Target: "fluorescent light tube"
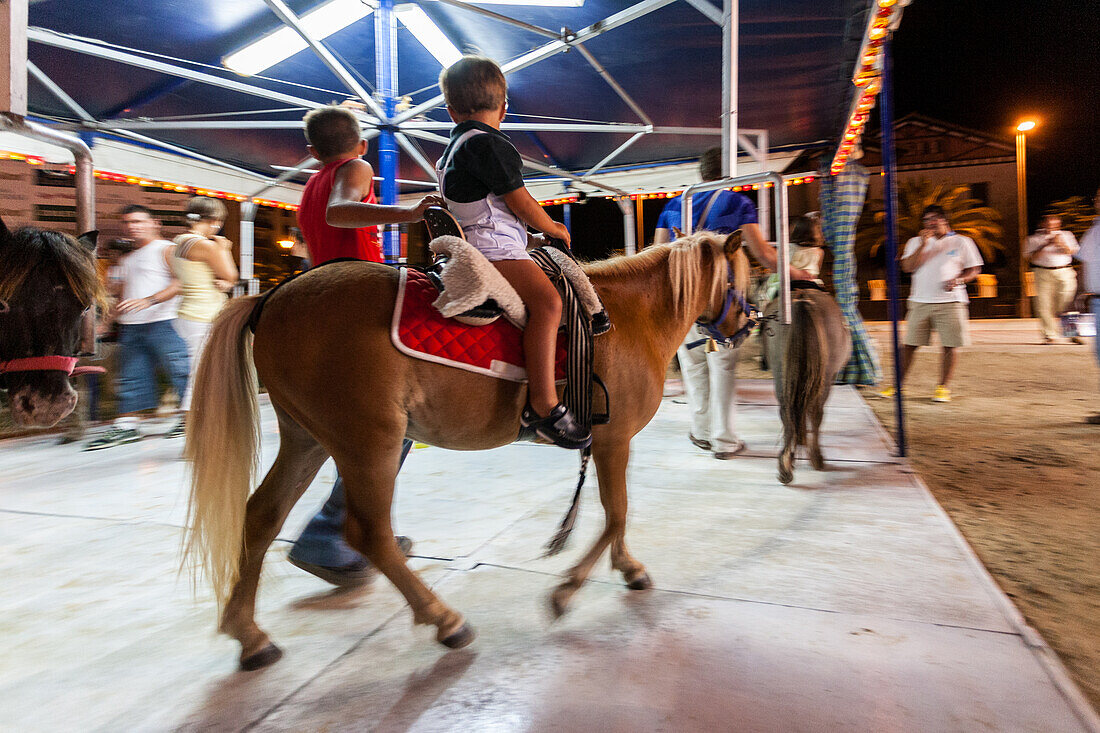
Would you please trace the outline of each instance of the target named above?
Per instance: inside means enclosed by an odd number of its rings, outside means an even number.
[[[421,44],[430,53],[446,68],[462,58],[462,54],[459,50],[442,31],[419,6],[410,3],[396,6],[395,14],[399,20]]]
[[[243,75],[255,75],[307,48],[307,44],[293,28],[284,26],[224,58],[223,64],[231,70]],[[323,39],[373,13],[373,8],[357,0],[331,0],[300,17],[303,28],[314,38]]]

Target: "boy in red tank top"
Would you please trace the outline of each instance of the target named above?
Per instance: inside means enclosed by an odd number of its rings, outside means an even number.
[[[443,204],[439,196],[425,196],[413,207],[378,205],[373,195],[373,167],[361,158],[367,151],[367,141],[362,139],[359,119],[347,108],[330,106],[310,111],[304,119],[309,152],[322,164],[322,169],[313,175],[304,189],[298,213],[298,222],[314,266],[339,258],[352,258],[377,262],[383,261],[378,235],[379,225],[420,221],[427,206]],[[292,564],[337,586],[351,587],[367,583],[376,572],[368,560],[347,544],[343,536],[346,513],[343,479],[338,475],[329,498],[303,531],[287,557]],[[396,543],[406,555],[413,543],[406,537],[396,537]],[[403,462],[413,443],[405,438],[401,456]]]
[[[380,225],[417,222],[423,218],[423,210],[430,205],[443,205],[439,196],[427,196],[411,207],[376,204],[373,188],[373,167],[361,158],[367,152],[367,141],[362,138],[359,120],[348,108],[329,106],[313,110],[305,116],[305,134],[310,154],[322,163],[322,168],[310,178],[304,189],[297,218],[314,266],[339,258],[352,258],[377,262],[383,261],[379,237]]]

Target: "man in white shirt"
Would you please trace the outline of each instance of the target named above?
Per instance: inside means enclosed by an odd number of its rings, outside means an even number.
[[[1100,324],[1100,188],[1094,196],[1094,208],[1098,215],[1094,220],[1092,226],[1082,237],[1079,249],[1074,256],[1083,265],[1079,284],[1079,294],[1075,304],[1078,311],[1086,311],[1091,307],[1091,311]],[[1085,418],[1087,423],[1100,425],[1100,411]],[[1100,365],[1100,336],[1093,338],[1098,365]]]
[[[117,385],[119,416],[110,429],[87,444],[84,450],[97,450],[140,440],[138,413],[158,407],[156,366],[164,370],[180,396],[184,395],[189,373],[189,360],[185,343],[172,326],[178,307],[180,285],[173,275],[168,262],[173,243],[160,238],[159,223],[147,208],[133,204],[121,210],[124,233],[134,242],[134,249],[120,260],[116,295],[121,298],[114,308],[118,325],[118,370]]]
[[[1071,305],[1077,286],[1076,273],[1072,265],[1072,258],[1079,248],[1073,233],[1061,229],[1061,217],[1049,214],[1044,216],[1036,233],[1028,239],[1027,252],[1033,271],[1036,293],[1036,313],[1040,321],[1044,343],[1052,343],[1062,332],[1057,318]],[[1078,338],[1072,338],[1074,343],[1084,343]]]
[[[957,362],[957,348],[969,345],[967,283],[977,277],[984,262],[973,240],[952,231],[944,208],[934,205],[926,208],[922,216],[922,228],[918,236],[907,241],[900,263],[901,269],[912,274],[911,291],[908,303],[907,328],[901,362],[901,379],[903,383],[918,347],[929,345],[932,329],[938,333],[943,347],[939,382],[932,397],[933,402],[950,402],[951,394],[948,386]],[[891,388],[879,393],[883,396],[893,396],[895,390]]]

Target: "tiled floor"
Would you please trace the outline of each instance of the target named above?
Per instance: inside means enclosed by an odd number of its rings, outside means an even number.
[[[769,383],[743,381],[739,426],[751,450],[734,461],[718,462],[686,442],[687,408],[672,396],[632,446],[629,545],[656,581],[656,591],[628,592],[603,561],[562,620],[551,622],[545,599],[561,573],[600,531],[602,513],[591,477],[572,544],[559,558],[540,559],[541,549],[565,510],[575,477],[576,456],[553,448],[522,444],[480,454],[418,448],[402,473],[395,512],[398,529],[416,539],[414,569],[477,628],[480,638],[464,651],[447,652],[423,626],[414,628],[401,596],[383,579],[362,592],[338,593],[284,561],[289,542],[328,493],[334,473],[328,465],[295,510],[269,556],[260,599],[259,621],[287,653],[279,664],[255,673],[236,673],[236,643],[214,634],[213,601],[177,573],[185,478],[180,442],[155,438],[90,455],[39,438],[0,445],[0,730],[134,730],[625,731],[988,731],[1076,731],[1098,728],[1051,654],[993,584],[918,479],[891,454],[890,444],[854,390],[836,389],[827,412],[824,447],[830,470],[818,473],[800,460],[792,486],[775,481],[777,418]],[[277,439],[270,407],[264,410],[264,456],[270,462]]]

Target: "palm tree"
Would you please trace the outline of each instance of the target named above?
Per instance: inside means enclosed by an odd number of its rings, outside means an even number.
[[[1062,228],[1071,232],[1079,239],[1090,227],[1096,215],[1094,208],[1089,200],[1082,196],[1074,196],[1069,198],[1051,203],[1045,213],[1057,215],[1062,219]]]
[[[898,192],[898,232],[899,255],[905,242],[920,232],[923,209],[933,204],[941,206],[946,212],[953,231],[973,239],[987,262],[993,260],[996,252],[1005,250],[1000,240],[1004,231],[999,223],[1002,215],[973,196],[968,185],[935,184],[925,179],[901,181]],[[857,226],[855,249],[857,257],[864,261],[875,258],[885,243],[885,205],[882,199],[867,201]]]

